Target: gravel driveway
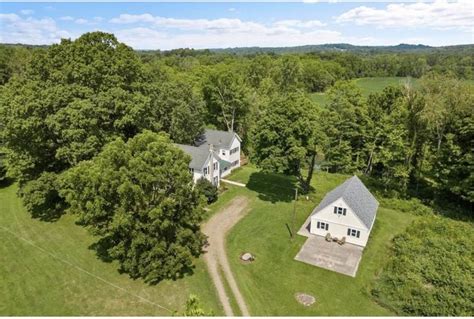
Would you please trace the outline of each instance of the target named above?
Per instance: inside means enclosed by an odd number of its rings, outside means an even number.
[[[223,281],[226,280],[233,294],[243,316],[249,316],[248,308],[235,280],[228,261],[225,249],[225,239],[228,232],[249,210],[249,199],[243,196],[240,196],[235,198],[225,207],[211,218],[203,227],[203,231],[208,237],[209,246],[206,248],[207,252],[203,255],[211,277],[217,290],[218,295],[226,316],[234,316],[229,300],[229,297],[225,290]],[[222,271],[225,278],[221,278],[219,267]]]

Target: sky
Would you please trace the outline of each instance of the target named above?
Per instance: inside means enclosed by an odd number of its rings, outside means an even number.
[[[46,44],[58,43],[62,37],[74,39],[84,33],[98,30],[113,33],[119,40],[136,49],[212,48],[245,47],[253,46],[270,47],[333,43],[348,43],[356,45],[395,45],[400,43],[419,44],[438,46],[474,43],[474,1],[469,0],[447,1],[449,0],[398,2],[356,2],[307,0],[303,2],[238,2],[196,2],[186,3],[144,2],[94,3],[88,2],[62,3],[20,2],[0,2],[0,43]]]

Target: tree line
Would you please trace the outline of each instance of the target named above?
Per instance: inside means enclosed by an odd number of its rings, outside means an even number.
[[[205,127],[236,131],[242,137],[244,152],[261,169],[298,176],[302,192],[309,192],[313,168],[322,167],[334,172],[359,173],[373,177],[389,194],[405,197],[418,188],[431,190],[433,194],[446,193],[460,203],[474,203],[472,146],[474,127],[472,85],[462,79],[472,76],[472,58],[433,57],[428,54],[390,54],[360,55],[347,53],[295,54],[276,55],[262,54],[245,56],[188,50],[178,50],[166,53],[137,53],[110,34],[95,32],[45,48],[2,47],[0,51],[0,116],[1,162],[8,176],[18,181],[23,202],[34,218],[56,219],[66,210],[77,215],[79,222],[99,236],[98,249],[104,258],[117,259],[123,271],[152,283],[167,278],[176,278],[192,270],[193,257],[198,256],[205,239],[199,230],[203,201],[187,169],[190,158],[171,143],[192,143]],[[349,79],[371,75],[397,75],[421,77],[420,87],[396,86],[365,98]],[[323,91],[329,95],[329,105],[317,105],[309,94]]]

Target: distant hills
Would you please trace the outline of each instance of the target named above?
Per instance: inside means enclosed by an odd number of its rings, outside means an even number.
[[[468,52],[474,54],[474,44],[457,45],[436,47],[420,44],[415,45],[411,44],[401,44],[390,46],[360,46],[344,43],[336,43],[332,44],[307,45],[288,47],[244,47],[224,48],[202,49],[184,49],[162,50],[135,50],[144,53],[162,52],[163,53],[177,51],[193,51],[197,53],[202,52],[226,53],[231,54],[244,55],[262,53],[285,54],[285,53],[338,52],[367,53],[411,53],[422,52],[426,53],[433,52]],[[3,46],[22,46],[28,48],[45,48],[49,45],[10,44],[0,44]]]
[[[392,46],[360,46],[343,43],[337,43],[333,44],[308,45],[289,47],[242,47],[218,49],[210,49],[211,52],[222,52],[240,54],[271,53],[281,54],[286,53],[300,53],[323,52],[344,52],[367,53],[376,53],[415,52],[449,51],[474,51],[474,44],[448,46],[436,47],[419,44],[415,45],[411,44],[400,44]]]

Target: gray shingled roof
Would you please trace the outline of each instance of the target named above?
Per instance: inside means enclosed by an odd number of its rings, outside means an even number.
[[[206,149],[188,145],[178,144],[174,144],[186,153],[191,156],[191,161],[189,167],[194,169],[200,171],[205,163],[209,155],[209,150],[208,148]]]
[[[206,129],[203,135],[198,138],[196,142],[197,147],[202,148],[208,150],[209,148],[209,144],[213,144],[216,149],[224,148],[228,149],[231,145],[233,138],[236,134],[239,139],[237,134],[234,132]]]
[[[312,216],[341,197],[354,212],[368,229],[370,229],[375,218],[379,203],[357,176],[353,176],[337,187],[328,193],[326,195],[320,203],[313,211]]]

